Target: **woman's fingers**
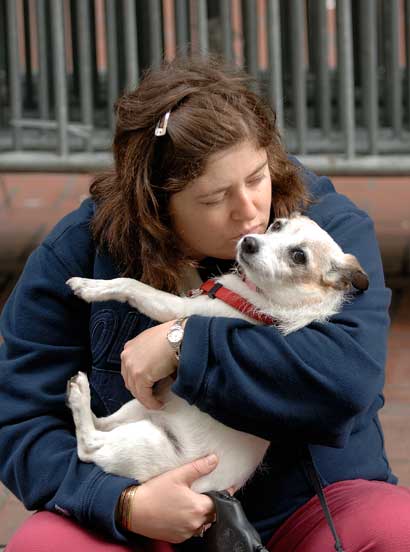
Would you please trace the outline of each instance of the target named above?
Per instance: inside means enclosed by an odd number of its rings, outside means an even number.
[[[177,364],[175,353],[172,349],[167,340],[167,333],[172,322],[167,322],[148,329],[144,331],[134,338],[124,344],[124,348],[121,354],[121,373],[127,388],[147,409],[158,409],[162,407],[162,403],[153,394],[153,390],[155,383],[169,376],[175,372]]]
[[[135,501],[133,501],[131,517],[131,530],[135,532],[153,539],[162,540],[173,543],[179,543],[193,536],[203,533],[215,519],[215,510],[213,502],[208,496],[192,491],[191,486],[196,480],[212,471],[217,466],[218,460],[214,454],[209,457],[201,458],[153,478],[141,485],[135,495]]]

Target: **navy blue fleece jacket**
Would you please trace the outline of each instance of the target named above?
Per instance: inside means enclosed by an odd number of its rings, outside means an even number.
[[[355,254],[370,277],[370,290],[357,296],[326,324],[317,323],[284,337],[273,327],[254,326],[240,319],[191,317],[187,324],[174,392],[229,426],[258,435],[271,441],[264,465],[239,494],[248,516],[266,541],[280,523],[313,495],[299,452],[300,445],[308,444],[325,485],[339,480],[360,478],[396,482],[385,456],[382,431],[377,413],[382,406],[390,292],[385,288],[380,257],[371,220],[345,197],[337,194],[329,180],[304,171],[305,183],[316,200],[306,213],[327,230],[346,252]],[[115,526],[114,510],[121,491],[135,481],[103,473],[97,466],[79,461],[70,413],[65,404],[66,381],[79,370],[87,370],[91,382],[93,411],[100,416],[113,412],[131,397],[124,387],[120,371],[120,354],[125,342],[154,323],[127,305],[111,302],[89,305],[74,297],[65,282],[71,275],[110,279],[119,275],[110,258],[96,251],[88,225],[95,209],[91,200],[86,200],[78,210],[65,217],[30,257],[24,271],[3,312],[0,329],[5,341],[0,350],[0,479],[30,509],[45,509],[64,513],[119,540],[128,538]],[[216,272],[212,259],[206,263],[210,272]]]

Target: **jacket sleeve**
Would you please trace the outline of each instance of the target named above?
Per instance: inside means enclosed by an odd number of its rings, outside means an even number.
[[[390,301],[390,291],[385,288],[381,261],[371,219],[347,200],[340,202],[340,208],[334,209],[334,197],[343,197],[333,193],[325,196],[320,204],[314,206],[309,214],[326,229],[345,251],[355,255],[369,276],[370,284],[368,291],[355,296],[327,323],[314,323],[285,337],[273,327],[255,326],[239,319],[191,317],[186,326],[177,379],[173,387],[176,393],[230,427],[257,435],[273,442],[299,441],[343,448],[358,416],[383,403],[380,396],[384,382],[387,334],[389,325],[388,308]]]
[[[103,530],[114,539],[125,541],[125,537],[115,526],[115,507],[122,490],[136,481],[107,474],[94,465],[81,462],[77,457],[76,440],[70,412],[65,403],[66,381],[79,370],[87,371],[90,361],[88,319],[88,305],[73,298],[65,282],[72,274],[49,247],[42,245],[31,256],[17,285],[4,308],[1,329],[4,341],[0,351],[0,476],[5,485],[22,501],[27,509],[45,509],[71,516],[85,525]]]

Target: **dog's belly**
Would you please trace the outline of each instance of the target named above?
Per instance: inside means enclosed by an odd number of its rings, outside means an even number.
[[[219,460],[216,469],[208,475],[201,478],[194,483],[192,488],[198,492],[204,492],[212,490],[224,490],[232,486],[239,488],[248,480],[261,462],[270,443],[258,437],[227,427],[196,407],[173,395],[162,411],[151,411],[149,417],[154,424],[165,432],[175,448],[180,465],[212,453],[216,454]]]

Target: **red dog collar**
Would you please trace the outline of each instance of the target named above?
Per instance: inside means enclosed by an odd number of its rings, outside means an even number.
[[[207,293],[208,296],[213,299],[217,298],[249,317],[262,323],[268,325],[277,325],[277,320],[271,316],[261,312],[253,305],[241,296],[225,287],[217,281],[211,279],[206,281],[196,290],[189,292],[188,296],[193,297],[197,296],[203,293]]]

